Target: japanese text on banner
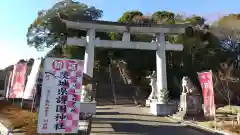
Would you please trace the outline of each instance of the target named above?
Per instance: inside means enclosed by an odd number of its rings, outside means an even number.
[[[204,72],[198,73],[198,78],[201,85],[203,95],[204,103],[204,115],[207,116],[214,117],[215,115],[215,111],[214,94],[213,87],[212,76],[212,72],[210,71],[208,72]]]
[[[45,96],[41,98],[38,127],[38,133],[77,133],[78,129],[78,124],[80,108],[80,98],[82,82],[83,72],[83,61],[75,60],[64,59],[54,58],[47,58],[45,61],[43,84],[42,85],[42,95],[46,95],[48,89],[51,89],[50,96]],[[49,111],[46,117],[46,111],[40,111],[45,109]],[[48,104],[45,103],[50,103],[50,107]],[[46,118],[45,120],[44,122],[44,118]]]
[[[23,98],[24,89],[25,83],[25,77],[27,66],[27,64],[25,63],[19,63],[14,65],[14,68],[12,76],[11,85],[9,91],[6,93],[8,93],[7,97],[10,98]]]

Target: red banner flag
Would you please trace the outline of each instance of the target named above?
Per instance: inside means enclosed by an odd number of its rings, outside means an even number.
[[[212,72],[211,70],[207,72],[202,72],[198,73],[198,78],[201,85],[203,95],[204,103],[204,115],[208,117],[214,117],[215,115],[215,107],[214,96],[213,85],[212,76]]]
[[[25,82],[25,77],[27,66],[27,64],[25,63],[17,63],[19,64],[15,64],[14,67],[13,73],[12,75],[11,88],[9,89],[8,98],[21,98],[23,97]]]

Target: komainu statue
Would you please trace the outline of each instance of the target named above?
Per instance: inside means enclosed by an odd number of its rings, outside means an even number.
[[[155,102],[159,101],[158,100],[158,96],[157,83],[157,76],[156,71],[153,71],[152,74],[146,77],[148,79],[150,79],[150,83],[149,84],[151,87],[151,92],[147,100],[146,101],[146,106],[149,107],[150,105],[150,103]]]
[[[192,82],[188,76],[184,76],[182,79],[182,90],[183,88],[182,93],[184,93],[194,95],[195,94],[199,94],[199,90],[198,89]]]
[[[86,84],[88,85],[82,85],[82,91],[81,96],[82,94],[81,102],[89,102],[91,99],[91,92],[92,88],[90,84]]]
[[[157,78],[156,71],[153,71],[151,75],[146,78],[149,78],[150,80],[151,92],[148,98],[149,100],[153,99],[157,99]]]

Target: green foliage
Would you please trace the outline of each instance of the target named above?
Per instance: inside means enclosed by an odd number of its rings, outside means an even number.
[[[175,19],[173,18],[175,18],[175,14],[171,12],[165,11],[159,11],[155,12],[152,16],[152,18],[156,23],[160,24],[158,23],[174,24],[175,23]]]
[[[187,18],[186,17],[186,21],[187,21],[194,25],[203,25],[205,23],[205,19],[202,17],[194,15],[194,16]]]
[[[82,20],[86,20],[86,21],[99,19],[102,15],[102,10],[97,9],[94,7],[89,7],[85,4],[79,2],[67,1],[61,1],[56,4],[51,8],[47,10],[43,10],[38,13],[38,16],[34,22],[29,26],[27,34],[27,41],[29,46],[32,46],[39,50],[41,50],[47,47],[47,48],[55,46],[59,46],[65,44],[66,38],[66,36],[70,35],[74,36],[75,35],[82,36],[80,35],[85,34],[81,31],[68,31],[66,26],[65,25],[60,19],[60,18],[69,20],[74,21]]]
[[[139,11],[129,11],[125,12],[122,16],[122,17],[119,18],[118,21],[118,22],[131,23],[132,23],[133,18],[137,16],[143,16],[143,13]]]
[[[60,37],[61,33],[62,35],[66,35],[67,31],[67,26],[66,28],[65,24],[60,21],[59,17],[56,16],[56,12],[55,14],[49,11],[46,11],[46,14],[40,14],[33,24],[32,23],[28,29],[27,38],[27,42],[29,46],[34,47],[39,50],[41,50],[45,48],[50,48],[48,47],[56,46],[61,44],[61,41],[64,41],[64,38],[65,36]]]
[[[135,17],[140,16],[144,16],[142,15],[144,14],[139,11],[134,10],[132,11],[128,11],[123,14],[118,20],[118,22],[123,23],[127,23],[132,24],[135,22],[133,21]],[[119,33],[111,32],[109,34],[110,39],[113,40],[121,40],[122,34],[123,33]],[[131,39],[134,39],[134,37],[135,36],[131,35]],[[136,40],[136,37],[135,38]]]
[[[73,59],[84,59],[85,49],[83,47],[77,46],[70,46],[65,48],[64,47],[63,53],[66,58]]]
[[[34,47],[39,50],[46,48],[53,47],[53,49],[48,54],[48,56],[62,57],[79,59],[83,59],[84,53],[84,47],[74,46],[65,46],[66,37],[78,37],[85,36],[87,32],[79,30],[68,29],[65,25],[60,19],[60,18],[72,21],[76,21],[81,20],[87,21],[99,19],[102,15],[102,10],[97,9],[94,7],[90,7],[85,4],[77,2],[69,1],[61,1],[56,4],[51,8],[47,10],[39,12],[36,20],[30,26],[28,30],[27,37],[28,45]],[[96,33],[97,36],[105,39],[109,36],[105,33]]]
[[[169,90],[165,88],[161,90],[161,95],[160,95],[163,100],[164,103],[168,103],[170,99],[169,96]]]

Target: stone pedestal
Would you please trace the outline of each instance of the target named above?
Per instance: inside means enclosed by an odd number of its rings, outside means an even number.
[[[154,102],[153,102],[151,103],[150,104],[150,113],[156,116],[165,116],[170,115],[175,112],[177,107],[175,106],[177,105],[171,104],[166,104]]]
[[[184,93],[184,95],[183,93],[180,97],[180,102],[179,111],[186,112],[186,115],[196,115],[200,113],[202,109],[201,96],[199,95],[188,95]]]
[[[90,102],[80,102],[80,112],[83,113],[87,113],[96,114],[96,102],[94,101]]]
[[[85,134],[89,134],[90,133],[86,133],[84,132],[89,130],[88,128],[92,126],[91,125],[92,121],[91,123],[92,116],[90,115],[95,114],[96,114],[96,102],[94,101],[90,102],[80,102],[80,115],[78,125],[79,130]]]
[[[149,105],[153,102],[155,102],[156,104],[157,100],[158,99],[147,99],[146,101],[146,105],[144,106],[149,107],[151,106]]]
[[[178,111],[182,111],[187,109],[187,97],[185,93],[184,93],[180,95],[180,99],[179,108],[180,110]]]

